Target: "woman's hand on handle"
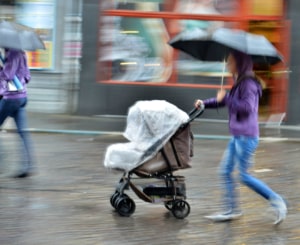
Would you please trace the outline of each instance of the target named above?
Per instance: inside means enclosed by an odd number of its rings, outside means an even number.
[[[199,99],[197,100],[196,100],[194,104],[195,108],[200,109],[201,105],[203,105],[203,101]]]

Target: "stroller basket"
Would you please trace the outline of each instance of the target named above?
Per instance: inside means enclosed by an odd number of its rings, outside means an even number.
[[[192,133],[190,129],[190,124],[187,124],[177,130],[177,131],[165,145],[157,154],[156,156],[133,170],[132,172],[140,176],[158,175],[166,172],[175,171],[181,169],[185,169],[191,167],[189,163],[191,158],[193,155],[193,137]]]

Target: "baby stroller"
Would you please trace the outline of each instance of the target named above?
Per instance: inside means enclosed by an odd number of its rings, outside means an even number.
[[[122,143],[110,145],[107,149],[104,162],[105,167],[123,171],[123,175],[110,199],[111,204],[121,216],[129,216],[133,214],[135,210],[135,202],[124,192],[130,188],[142,201],[153,203],[161,202],[178,219],[182,219],[188,216],[190,212],[190,206],[186,200],[186,193],[185,180],[184,176],[174,175],[175,171],[192,167],[189,163],[193,153],[193,136],[190,129],[190,122],[203,113],[203,107],[199,110],[195,109],[188,115],[173,105],[165,101],[156,100],[158,101],[140,101],[130,108],[127,118],[127,125],[124,135],[129,141],[128,143]],[[142,187],[135,184],[138,179],[146,180],[153,178],[161,183],[158,185],[147,185]]]

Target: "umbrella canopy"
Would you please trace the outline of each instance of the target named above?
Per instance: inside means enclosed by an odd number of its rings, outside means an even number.
[[[11,22],[5,21],[1,21],[0,24],[0,47],[5,48],[9,48],[21,50],[34,51],[38,49],[45,49],[45,46],[43,42],[34,29],[29,27]]]
[[[282,61],[282,57],[276,49],[264,36],[252,34],[244,31],[225,28],[220,28],[211,33],[208,33],[200,29],[190,32],[186,31],[181,33],[168,42],[172,47],[180,50],[198,59],[205,61],[223,61],[228,55],[231,50],[236,50],[251,55],[254,63],[259,64],[270,64],[272,65]]]

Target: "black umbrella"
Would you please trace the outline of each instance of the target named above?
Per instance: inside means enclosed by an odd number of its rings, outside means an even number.
[[[32,51],[39,49],[45,49],[44,43],[35,31],[34,29],[29,27],[11,22],[5,21],[1,21],[0,24],[0,47],[7,48]]]
[[[193,31],[186,31],[181,33],[168,42],[172,47],[180,50],[198,59],[205,61],[223,61],[232,49],[237,50],[245,53],[251,56],[255,64],[268,64],[272,65],[282,61],[282,57],[276,49],[264,36],[252,34],[244,31],[224,28],[220,28],[210,33],[198,29]]]

